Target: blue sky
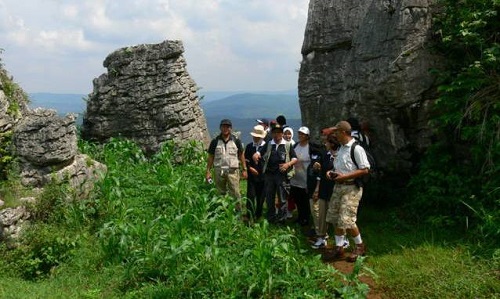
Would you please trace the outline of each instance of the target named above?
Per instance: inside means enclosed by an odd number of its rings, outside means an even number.
[[[269,91],[288,90],[296,88],[301,57],[300,53],[307,19],[308,0],[0,0],[0,48],[3,52],[0,56],[5,68],[27,93],[44,92],[89,94],[92,90],[92,80],[105,72],[102,63],[108,54],[119,48],[146,43],[157,43],[167,40],[183,40],[188,71],[199,87],[206,91]]]

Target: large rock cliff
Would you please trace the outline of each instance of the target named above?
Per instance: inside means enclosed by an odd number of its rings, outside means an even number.
[[[430,0],[311,0],[302,51],[303,58],[299,76],[299,98],[303,122],[317,132],[320,128],[333,125],[339,120],[354,116],[368,125],[374,146],[374,151],[379,163],[387,172],[404,173],[410,171],[419,155],[428,145],[430,133],[428,126],[429,105],[435,97],[435,79],[429,70],[440,63],[441,58],[435,56],[429,48],[429,43],[431,36],[432,14],[435,8]]]
[[[140,45],[120,49],[110,54],[104,61],[104,65],[107,69],[107,73],[94,80],[94,88],[88,99],[87,108],[84,118],[82,135],[84,139],[104,142],[113,137],[121,136],[135,141],[147,152],[151,153],[159,151],[162,142],[169,140],[179,141],[192,140],[208,142],[209,135],[204,114],[199,104],[199,100],[196,94],[197,88],[186,69],[186,62],[183,56],[184,49],[181,41],[166,41],[159,44]]]

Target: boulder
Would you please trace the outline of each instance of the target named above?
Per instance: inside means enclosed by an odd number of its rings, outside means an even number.
[[[204,114],[200,106],[196,85],[189,75],[186,69],[186,62],[183,56],[184,49],[181,41],[165,41],[158,44],[146,44],[130,47],[122,48],[110,54],[103,63],[108,72],[93,81],[94,87],[93,92],[88,96],[87,107],[83,122],[82,137],[87,140],[105,142],[113,137],[122,137],[133,140],[148,153],[153,153],[159,150],[163,142],[170,140],[183,142],[187,140],[196,140],[209,143],[209,136]]]
[[[41,108],[37,108],[24,117],[15,128],[14,137],[14,142],[16,150],[16,154],[25,161],[35,166],[44,167],[71,163],[77,152],[77,140],[75,118],[74,114],[69,114],[65,117],[60,117],[55,110]]]
[[[93,187],[94,182],[99,179],[100,175],[106,172],[106,166],[91,159],[85,155],[78,153],[76,128],[74,115],[69,114],[64,117],[59,116],[54,110],[38,108],[29,112],[25,116],[14,129],[13,141],[20,164],[21,176],[21,181],[24,186],[41,187],[51,182],[68,182],[73,189],[77,190],[80,197],[85,196]]]

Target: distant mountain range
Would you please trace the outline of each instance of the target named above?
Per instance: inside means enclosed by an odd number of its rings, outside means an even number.
[[[278,115],[282,114],[290,118],[300,118],[300,110],[298,100],[296,95],[278,94],[266,94],[244,93],[242,94],[236,94],[218,100],[207,102],[201,101],[201,105],[207,117],[236,118],[258,118],[262,117],[269,118],[274,118]]]
[[[256,119],[265,118],[270,120],[281,114],[286,116],[288,124],[294,128],[299,128],[301,120],[300,111],[296,90],[279,92],[262,92],[254,93],[250,92],[240,93],[221,91],[207,92],[199,91],[200,100],[200,104],[205,114],[209,131],[212,136],[218,135],[220,119],[227,118],[232,119],[233,125],[233,130],[240,132],[242,141],[245,143],[251,142],[251,137],[249,134],[256,124]],[[86,108],[86,104],[85,99],[88,95],[80,94],[33,93],[28,95],[31,101],[30,108],[41,107],[48,108],[57,110],[59,114],[64,115],[68,113],[76,113],[79,115],[77,119],[77,124],[81,126],[83,114]]]
[[[84,99],[88,95],[78,94],[68,94],[46,93],[34,93],[30,94],[29,93],[30,105],[31,108],[41,107],[53,109],[57,110],[58,113],[64,115],[68,113],[76,113],[81,114],[85,111],[86,107],[86,103]]]

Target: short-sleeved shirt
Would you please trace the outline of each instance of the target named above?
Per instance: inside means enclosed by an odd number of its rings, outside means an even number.
[[[347,174],[358,169],[354,163],[351,158],[351,148],[353,144],[356,140],[353,138],[346,144],[341,146],[338,151],[337,157],[334,161],[335,172],[336,171],[342,174]],[[362,146],[356,146],[354,152],[354,157],[360,169],[371,168],[365,151]]]

